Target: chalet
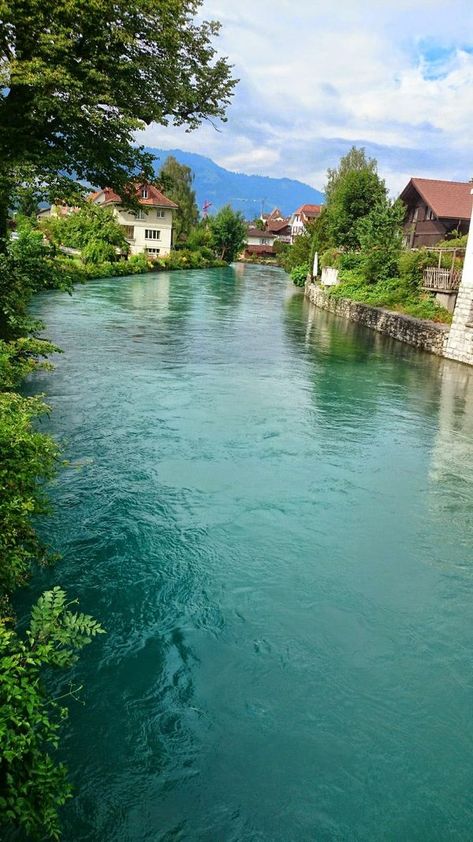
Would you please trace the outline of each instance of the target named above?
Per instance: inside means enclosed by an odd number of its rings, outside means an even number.
[[[245,253],[248,255],[254,254],[255,255],[273,256],[275,254],[274,247],[274,242],[276,238],[275,234],[267,230],[252,227],[248,227]]]
[[[291,233],[290,218],[282,218],[280,219],[270,219],[267,221],[266,230],[274,235],[276,239],[282,242],[291,243]]]
[[[111,188],[105,188],[92,194],[88,199],[93,203],[113,208],[114,214],[123,231],[130,246],[131,255],[144,252],[152,258],[169,254],[172,245],[173,216],[178,206],[164,195],[157,187],[147,184],[136,184],[135,188],[140,208],[134,212],[123,207],[121,198]]]
[[[457,232],[461,235],[468,233],[471,215],[471,191],[472,185],[468,183],[421,178],[412,178],[399,196],[406,206],[406,213],[404,227],[404,243],[407,248],[418,248],[424,246],[432,246],[448,237],[452,232]]]
[[[322,209],[322,205],[316,205],[306,204],[299,207],[291,217],[290,222],[292,242],[295,237],[303,233],[308,223],[312,222],[320,216]]]

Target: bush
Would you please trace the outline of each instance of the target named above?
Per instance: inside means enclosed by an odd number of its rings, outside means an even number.
[[[339,264],[340,250],[337,248],[332,247],[323,252],[320,258],[320,268],[338,267]]]
[[[67,709],[48,697],[40,680],[43,668],[70,667],[77,659],[77,652],[104,630],[91,616],[71,612],[64,592],[57,587],[42,595],[32,610],[31,621],[24,638],[20,638],[6,618],[0,618],[0,740],[2,751],[0,768],[2,784],[0,800],[0,822],[21,827],[30,837],[59,839],[58,809],[72,796],[71,787],[67,780],[67,770],[63,763],[55,763],[48,751],[57,748],[61,721],[68,715]]]
[[[423,270],[426,266],[432,265],[432,258],[427,250],[423,249],[419,251],[404,251],[401,255],[399,261],[399,275],[402,282],[413,292],[419,291],[421,286]]]
[[[417,289],[412,288],[408,279],[404,280],[398,277],[382,280],[375,284],[367,282],[359,270],[343,271],[340,284],[330,289],[329,294],[332,298],[341,299],[345,298],[372,306],[385,308],[417,317],[445,323],[451,323],[451,314],[444,308],[440,306],[434,297]]]
[[[338,257],[337,262],[337,266],[340,270],[345,271],[357,270],[361,268],[362,262],[362,257],[360,252],[352,252],[342,252]]]
[[[292,270],[290,275],[293,282],[296,286],[300,287],[304,287],[306,282],[307,277],[309,272],[309,264],[303,264],[296,267]]]

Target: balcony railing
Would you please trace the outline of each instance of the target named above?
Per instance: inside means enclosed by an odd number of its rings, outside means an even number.
[[[423,272],[422,289],[438,292],[455,292],[459,289],[461,277],[461,270],[453,268],[447,269],[440,267],[426,267]]]

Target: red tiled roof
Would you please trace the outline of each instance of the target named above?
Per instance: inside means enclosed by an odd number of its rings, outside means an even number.
[[[319,205],[306,204],[299,207],[295,212],[295,214],[303,214],[306,216],[315,216],[320,214],[323,206]]]
[[[268,228],[267,230],[274,233],[278,233],[285,228],[289,226],[289,219],[284,219],[280,221],[268,221]]]
[[[147,206],[156,206],[177,209],[178,205],[169,199],[153,185],[146,185],[136,184],[135,190],[140,205]],[[93,202],[103,193],[104,195],[104,200],[103,204],[121,204],[122,200],[119,195],[110,188],[105,188],[90,195],[89,200]],[[148,193],[148,198],[141,198],[141,192],[144,185]]]
[[[473,198],[471,194],[473,184],[462,182],[421,178],[412,178],[399,197],[403,200],[410,186],[414,187],[426,203],[434,212],[437,217],[455,219],[471,219]]]

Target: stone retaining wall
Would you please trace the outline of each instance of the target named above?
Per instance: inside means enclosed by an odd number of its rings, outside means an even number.
[[[305,289],[305,294],[316,306],[377,331],[398,340],[418,348],[440,356],[444,356],[449,332],[449,326],[423,320],[345,299],[334,299],[321,287],[311,282],[307,282]]]

